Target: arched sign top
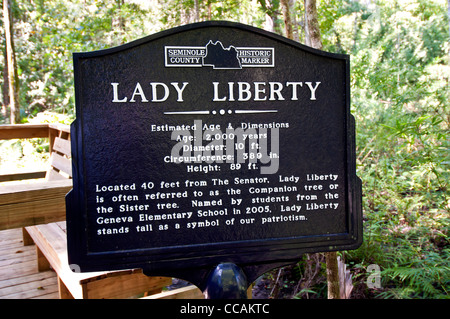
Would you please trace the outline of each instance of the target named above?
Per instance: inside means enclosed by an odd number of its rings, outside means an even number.
[[[240,23],[228,21],[204,21],[206,22],[201,22],[184,25],[165,30],[115,47],[88,52],[74,53],[80,57],[89,57],[100,56],[109,54],[113,54],[120,51],[134,48],[138,46],[145,45],[146,43],[168,37],[174,34],[180,34],[184,32],[195,31],[201,31],[201,29],[221,28],[227,30],[233,30],[247,32],[249,36],[258,35],[277,41],[284,43],[313,54],[330,58],[349,60],[349,55],[334,53],[316,49],[266,30]]]

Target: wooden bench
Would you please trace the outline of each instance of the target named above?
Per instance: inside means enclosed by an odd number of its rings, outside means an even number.
[[[162,292],[144,297],[141,299],[203,299],[205,298],[201,290],[195,286],[191,285],[190,286]]]
[[[93,299],[128,298],[146,293],[152,294],[161,292],[162,288],[171,284],[172,282],[171,278],[165,277],[149,277],[143,274],[141,269],[133,269],[117,271],[99,272],[79,273],[73,272],[67,261],[66,222],[57,222],[53,223],[26,227],[26,233],[30,237],[25,239],[25,244],[36,244],[38,259],[38,266],[39,271],[44,271],[52,268],[57,273],[60,298],[65,299],[73,298],[80,299]]]
[[[54,124],[38,124],[20,125],[0,125],[0,139],[33,138],[49,137],[50,166],[46,172],[36,172],[4,175],[0,177],[0,182],[13,181],[30,178],[41,178],[43,180],[31,183],[23,182],[0,186],[0,230],[16,228],[23,228],[24,245],[36,244],[38,259],[38,269],[42,271],[50,268],[54,269],[58,277],[60,298],[129,298],[139,293],[148,292],[153,293],[160,292],[163,287],[171,284],[171,278],[145,276],[140,269],[109,272],[81,273],[73,273],[68,264],[67,255],[67,241],[65,231],[65,222],[66,217],[65,196],[72,188],[72,178],[70,132],[70,127],[66,125]]]
[[[0,176],[0,182],[21,180],[29,178],[44,178],[40,181],[30,183],[10,184],[0,186],[0,230],[23,227],[33,225],[65,220],[65,196],[72,188],[71,148],[70,143],[70,126],[60,124],[32,124],[26,125],[18,124],[16,125],[0,125],[0,139],[30,138],[43,137],[49,138],[50,165],[46,172],[33,172],[4,175]]]

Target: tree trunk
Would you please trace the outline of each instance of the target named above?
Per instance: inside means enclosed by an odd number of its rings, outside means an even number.
[[[15,68],[15,59],[13,38],[12,25],[12,19],[10,5],[9,0],[3,0],[3,20],[5,29],[6,47],[6,59],[8,78],[9,105],[10,111],[10,123],[14,124],[20,121],[20,113],[17,96],[18,96],[17,89],[17,78]]]
[[[2,53],[4,57],[4,61],[5,61],[3,68],[3,84],[2,88],[3,98],[1,111],[3,118],[7,119],[7,108],[9,105],[9,87],[8,82],[9,84],[8,75],[7,62],[6,47],[5,47]]]
[[[194,7],[195,15],[194,20],[195,22],[199,22],[200,20],[200,13],[199,0],[195,0],[194,3]]]
[[[300,41],[299,36],[298,28],[298,24],[296,16],[296,7],[295,9],[296,0],[289,0],[289,5],[291,14],[293,33],[293,40],[297,41],[298,42]]]
[[[118,11],[116,15],[117,19],[117,25],[118,29],[120,32],[124,32],[125,30],[125,22],[124,18],[122,14],[122,8],[124,5],[124,0],[117,0],[117,11]],[[112,20],[114,23],[114,16]],[[113,28],[114,30],[114,26],[113,24]]]
[[[281,34],[281,28],[279,23],[278,22],[278,7],[279,3],[278,1],[270,0],[264,1],[266,0],[258,0],[258,1],[262,7],[266,15],[266,18],[265,29],[269,31]]]
[[[212,19],[212,11],[211,0],[208,0],[207,2],[208,14],[207,19],[210,20]]]
[[[308,21],[306,8],[307,2],[307,0],[304,0],[304,11],[305,9],[304,18],[304,25],[305,39],[305,43],[307,46],[311,46],[310,36],[309,34]]]
[[[317,16],[316,0],[305,0],[305,20],[307,27],[308,37],[310,42],[310,46],[317,49],[322,49],[322,44]],[[328,299],[340,299],[339,273],[337,257],[337,252],[325,252],[326,260],[327,275],[328,289]]]
[[[293,39],[293,31],[291,15],[289,3],[289,0],[281,0],[281,4],[283,16],[284,16],[285,32],[286,37],[290,39]]]
[[[450,0],[447,0],[448,4],[448,8],[447,12],[449,24],[449,33],[450,31]]]
[[[307,31],[310,44],[308,45],[317,49],[322,49],[322,43],[321,39],[319,23],[318,22],[317,15],[316,0],[305,0],[305,13],[306,17],[305,22],[307,26]]]
[[[340,284],[338,264],[337,256],[337,252],[325,252],[326,258],[327,277],[328,287],[328,299],[341,299],[340,292]]]

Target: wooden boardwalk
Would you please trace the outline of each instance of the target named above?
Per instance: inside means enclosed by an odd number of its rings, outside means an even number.
[[[22,229],[19,228],[0,231],[0,299],[59,299],[57,278],[55,272],[51,270],[38,272],[37,268],[36,245],[23,246]]]

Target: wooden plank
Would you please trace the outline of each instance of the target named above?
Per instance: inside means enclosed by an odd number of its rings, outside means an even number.
[[[2,254],[0,262],[0,267],[13,267],[16,265],[26,261],[35,260],[36,258],[34,249],[28,249],[24,250],[1,250],[0,253]]]
[[[23,285],[31,282],[38,281],[46,280],[48,278],[52,278],[56,280],[56,273],[53,271],[47,271],[39,273],[36,269],[35,272],[27,275],[23,275],[15,278],[5,278],[1,280],[0,281],[0,298],[7,293],[2,292],[9,287],[15,286],[18,285]],[[56,281],[55,282],[56,285]]]
[[[40,138],[45,137],[45,138],[49,136],[49,124],[14,124],[10,125],[0,125],[0,139],[11,139],[32,138]]]
[[[24,292],[27,292],[28,296],[26,297],[28,298],[34,297],[42,293],[35,290],[43,290],[49,287],[53,287],[51,292],[56,292],[57,282],[55,273],[47,272],[52,275],[44,277],[41,275],[35,274],[30,276],[27,276],[27,280],[21,283],[15,282],[11,285],[0,290],[0,298],[4,299],[7,298],[17,298],[18,295],[25,299]]]
[[[52,278],[50,281],[43,283],[33,282],[28,285],[24,287],[16,287],[18,290],[18,292],[2,297],[2,298],[7,299],[32,299],[38,297],[43,297],[42,294],[53,294],[57,292],[58,286],[53,282],[56,281]]]
[[[20,201],[23,196],[28,196],[32,197],[34,196],[32,192],[37,192],[45,194],[48,190],[51,192],[54,188],[63,187],[67,187],[72,186],[72,180],[65,179],[67,180],[55,182],[40,182],[25,184],[4,185],[0,185],[0,195],[2,195],[6,198],[13,199],[12,201],[5,202],[2,200],[0,200],[0,204],[5,203],[10,203]]]
[[[36,273],[37,272],[36,265],[36,260],[28,260],[30,261],[22,262],[19,267],[9,267],[11,266],[4,267],[0,267],[0,272],[3,278],[15,278]]]
[[[106,272],[76,273],[72,272],[67,262],[67,246],[65,230],[66,228],[65,222],[55,223],[27,227],[26,229],[36,244],[51,266],[56,272],[61,280],[60,287],[63,284],[74,298],[121,298],[130,297],[134,295],[166,286],[171,284],[171,278],[163,277],[148,277],[143,274],[141,269]],[[61,291],[63,296],[68,297],[67,292]]]
[[[47,225],[42,225],[26,227],[27,231],[49,263],[58,275],[60,279],[70,292],[74,298],[83,298],[83,288],[80,284],[76,274],[71,271],[67,262],[66,240],[65,233],[57,226],[56,228],[52,226],[53,224],[45,224]],[[57,284],[61,287],[61,282]],[[64,291],[62,291],[64,296]]]
[[[67,228],[67,226],[66,221],[61,221],[59,222],[55,222],[56,225],[62,229],[62,231],[66,232]]]
[[[51,268],[51,266],[45,255],[43,253],[39,246],[36,246],[37,265],[37,268],[39,272],[40,272],[52,269]]]
[[[54,232],[46,225],[42,225],[26,227],[26,229],[30,236],[33,240],[38,248],[40,253],[45,257],[48,262],[58,274],[61,270],[61,266],[62,262],[61,257],[64,258],[63,252],[60,252],[62,244],[57,243],[60,241],[65,241],[65,236]],[[38,260],[40,257],[38,255]]]
[[[22,185],[0,186],[0,230],[27,226],[65,220],[65,195],[72,189],[72,180],[66,178],[66,180],[28,184]]]
[[[71,156],[71,144],[70,140],[59,138],[61,137],[56,137],[55,140],[53,147],[53,150],[61,153],[69,157]]]
[[[34,172],[27,172],[11,174],[0,175],[0,182],[5,182],[22,180],[31,179],[35,179],[44,178],[46,174],[46,171],[38,171]]]
[[[71,177],[68,175],[64,176],[63,173],[61,173],[53,168],[54,167],[50,167],[46,174],[46,181],[50,181],[65,180],[69,179]]]
[[[59,297],[59,293],[57,292],[52,293],[39,295],[35,297],[29,298],[32,299],[58,299]],[[43,293],[47,292],[48,291],[43,291]]]
[[[54,223],[50,224],[27,227],[27,231],[57,274],[63,282],[74,298],[80,299],[84,297],[83,287],[80,283],[81,280],[87,277],[101,276],[105,272],[81,273],[73,273],[67,262],[67,250],[66,235],[58,225]]]
[[[52,123],[48,124],[49,128],[55,130],[65,132],[70,134],[70,125],[59,123]]]
[[[59,131],[54,129],[49,129],[48,133],[49,143],[49,153],[52,154],[53,152],[53,148],[54,142],[56,137],[59,136]]]
[[[27,226],[32,225],[48,223],[56,221],[64,220],[66,216],[64,197],[71,188],[61,188],[50,194],[48,198],[39,200],[31,200],[27,202],[21,202],[13,204],[0,205],[0,230]]]
[[[76,279],[68,282],[83,282],[82,286],[78,283],[77,288],[71,287],[71,291],[75,291],[76,298],[86,297],[93,298],[127,298],[135,296],[146,291],[159,290],[163,287],[171,284],[171,278],[163,277],[148,277],[143,274],[141,269],[136,269],[120,271],[76,274],[71,272],[67,263],[67,253],[65,232],[67,224],[63,221],[46,225],[42,225],[26,228],[34,233],[33,240],[39,237],[41,241],[40,246],[53,247],[55,252],[46,254],[51,258],[58,258],[65,270],[59,271],[63,277],[72,277]],[[37,273],[36,260],[29,257],[36,255],[29,253],[35,250],[36,246],[19,246],[22,242],[22,229],[12,229],[0,232],[0,258],[7,254],[11,256],[17,255],[18,257],[27,255],[27,260],[20,263],[10,262],[8,258],[2,258],[6,263],[4,267],[0,267],[0,299],[13,298],[50,298],[54,299],[59,297],[57,276],[54,270]],[[9,248],[4,248],[3,243],[9,243]],[[66,290],[66,297],[72,296]],[[17,253],[18,249],[24,252]],[[44,233],[47,238],[43,238]]]
[[[50,154],[53,153],[53,149],[56,136],[57,137],[62,137],[68,140],[70,136],[70,126],[62,124],[56,123],[54,124],[49,124],[49,136],[48,134],[49,140],[49,150]]]
[[[39,298],[54,299],[58,299],[56,276],[55,271],[48,271],[40,273],[37,272],[36,261],[35,246],[22,246],[22,228],[0,231],[0,299]]]
[[[74,298],[70,292],[69,290],[61,279],[61,278],[58,277],[58,283],[59,299],[74,299]]]
[[[72,167],[71,160],[60,155],[54,152],[51,154],[50,161],[50,165],[58,169],[59,170],[64,172],[70,176],[72,176]]]
[[[142,299],[204,299],[204,296],[201,290],[195,286],[188,286],[186,287],[180,288],[168,291],[163,292],[149,296],[141,298]]]
[[[35,259],[35,253],[34,246],[30,246],[32,247],[22,247],[22,249],[1,249],[0,252],[1,255],[0,260],[0,267],[3,266],[16,264],[19,262],[30,259]]]
[[[26,246],[34,245],[34,243],[32,239],[29,235],[25,228],[22,228],[22,233],[23,245]]]
[[[134,273],[132,274],[128,274],[103,278],[100,280],[92,281],[86,284],[87,290],[87,298],[92,299],[104,298],[108,299],[127,298],[139,295],[145,292],[160,289],[171,284],[172,283],[172,279],[168,277],[149,277],[141,273]]]
[[[22,246],[19,240],[20,233],[17,233],[16,238],[13,239],[19,243],[16,245],[6,245],[0,244],[0,269],[14,268],[17,265],[21,263],[30,261],[31,260],[35,260],[35,251],[34,246],[30,246],[26,247]]]
[[[20,229],[7,229],[9,230],[0,231],[0,246],[3,250],[5,246],[5,245],[12,244],[10,243],[15,244],[18,246],[22,246],[22,244],[20,238]],[[0,258],[1,260],[1,255]]]

